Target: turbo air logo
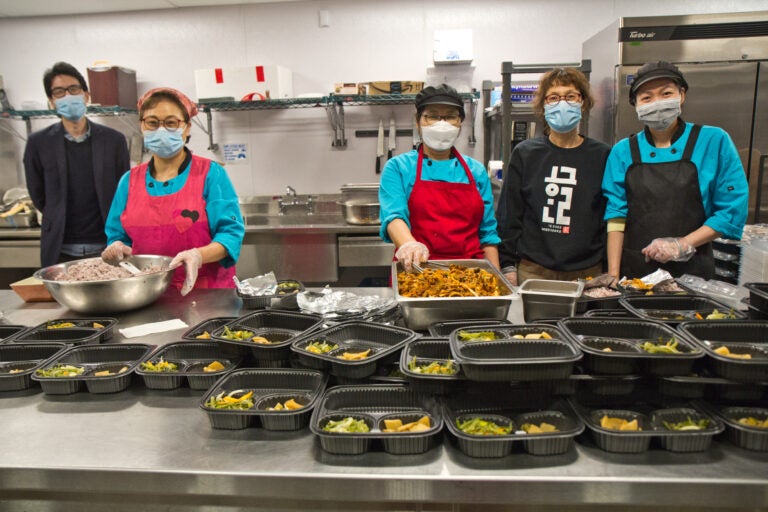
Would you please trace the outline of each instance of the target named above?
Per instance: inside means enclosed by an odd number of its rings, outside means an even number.
[[[572,202],[574,188],[577,184],[575,168],[563,166],[553,166],[550,175],[544,179],[547,198],[546,203],[542,210],[542,230],[548,232],[570,234],[570,218],[569,214]]]
[[[643,32],[634,30],[629,32],[629,40],[643,40],[652,39],[656,36],[656,32]]]

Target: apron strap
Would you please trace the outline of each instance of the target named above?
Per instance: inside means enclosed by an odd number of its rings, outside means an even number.
[[[682,160],[690,160],[701,129],[701,125],[694,124],[689,135],[682,157]]]
[[[642,163],[641,158],[638,140],[637,139],[637,134],[633,134],[629,136],[630,153],[631,151],[632,163],[633,165],[637,165]]]

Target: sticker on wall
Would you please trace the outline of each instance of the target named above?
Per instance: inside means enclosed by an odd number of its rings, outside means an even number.
[[[223,155],[225,164],[240,164],[238,163],[247,164],[248,162],[248,145],[245,143],[225,143],[223,146]]]

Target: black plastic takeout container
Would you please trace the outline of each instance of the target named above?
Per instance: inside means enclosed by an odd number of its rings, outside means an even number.
[[[161,346],[154,352],[146,357],[142,362],[149,361],[156,363],[162,359],[177,365],[177,371],[169,372],[156,372],[143,369],[140,364],[135,371],[141,376],[146,387],[150,389],[166,390],[181,387],[186,381],[191,389],[200,390],[207,390],[221,377],[233,371],[242,362],[242,358],[230,356],[220,345],[204,340],[197,341],[183,341],[175,342]],[[203,368],[215,361],[221,363],[225,368],[218,371],[206,372]]]
[[[749,290],[749,305],[754,308],[763,313],[768,315],[768,282],[754,282],[752,283],[744,283],[743,286]]]
[[[768,408],[764,407],[760,407],[739,405],[731,406],[711,406],[712,412],[718,416],[724,423],[726,432],[726,437],[735,445],[748,450],[764,452],[768,451],[768,428],[753,427],[740,423],[740,419],[750,417],[762,421],[768,420]]]
[[[705,360],[708,367],[717,375],[727,379],[738,381],[753,382],[768,381],[768,322],[755,320],[710,321],[685,322],[677,326],[679,330],[689,336],[706,354]],[[749,354],[751,359],[742,359],[719,354],[714,351],[721,347],[725,347],[731,352],[737,354]]]
[[[443,416],[447,431],[463,453],[468,456],[480,458],[496,458],[510,455],[515,444],[519,444],[527,453],[535,455],[558,455],[571,450],[574,445],[574,438],[584,430],[584,425],[566,402],[562,399],[554,399],[545,395],[510,389],[503,393],[472,392],[449,396],[444,402]],[[469,420],[478,418],[496,423],[501,426],[512,426],[510,433],[498,435],[478,435],[466,433],[458,428],[457,421]],[[539,425],[543,422],[556,426],[557,432],[528,434],[520,427],[527,423]]]
[[[231,340],[223,337],[224,331],[224,326],[217,329],[212,333],[212,339],[220,343],[236,347],[241,355],[248,356],[257,361],[257,366],[289,366],[292,342],[301,335],[319,329],[323,323],[323,319],[318,315],[290,311],[265,310],[252,313],[236,319],[225,326],[234,331],[243,330],[252,332],[254,336],[261,336],[273,342],[268,344],[259,344],[249,340]]]
[[[447,394],[457,390],[467,383],[459,365],[453,359],[449,340],[445,338],[421,338],[410,341],[402,350],[398,367],[413,390],[420,392],[438,394]],[[443,364],[453,360],[454,374],[435,374],[421,373],[411,369],[411,362],[415,361],[417,365],[427,365],[433,362]]]
[[[455,329],[476,326],[508,325],[512,323],[505,319],[501,320],[489,319],[485,320],[479,319],[467,319],[465,320],[454,320],[439,322],[430,325],[428,329],[429,335],[433,337],[444,337],[447,339]]]
[[[583,354],[583,366],[589,371],[606,374],[626,374],[641,373],[659,376],[684,375],[691,373],[694,363],[705,355],[703,350],[690,340],[687,335],[663,323],[636,318],[566,318],[559,322],[560,327],[574,340]],[[680,354],[651,354],[640,348],[641,344],[646,341],[658,342],[673,339],[677,340]],[[610,353],[603,350],[610,347]]]
[[[664,295],[660,296],[628,296],[620,299],[620,304],[629,311],[639,318],[663,322],[673,326],[685,321],[697,320],[696,313],[703,317],[698,320],[705,320],[707,315],[716,310],[722,313],[732,313],[736,319],[742,319],[747,316],[743,313],[738,311],[723,303],[708,297],[696,296],[675,296]]]
[[[27,326],[17,325],[0,325],[0,344],[14,341],[12,339],[29,328]]]
[[[352,455],[362,454],[372,450],[382,450],[395,455],[424,453],[434,446],[442,429],[442,420],[439,403],[435,397],[426,394],[418,393],[405,386],[395,385],[349,385],[330,388],[325,392],[310,421],[310,430],[319,438],[322,449],[330,453]],[[416,421],[423,416],[429,416],[431,426],[426,430],[418,432],[383,432],[383,419],[400,419],[405,423]],[[366,433],[351,433],[329,432],[323,428],[331,420],[341,420],[348,417],[365,421],[371,430]]]
[[[290,349],[298,355],[299,363],[307,367],[328,371],[334,376],[352,379],[362,379],[374,374],[378,366],[384,366],[397,361],[399,351],[407,342],[416,338],[416,333],[409,329],[360,321],[348,321],[307,334],[293,341]],[[309,351],[305,348],[314,341],[323,341],[337,347],[328,353],[318,354]],[[371,349],[368,357],[358,360],[346,360],[341,358],[343,353],[359,353]]]
[[[491,327],[475,327],[455,330],[450,337],[451,353],[469,380],[481,381],[547,380],[567,378],[572,372],[574,364],[581,358],[581,353],[572,341],[558,328],[548,324],[530,324],[526,325],[503,325]],[[491,341],[461,341],[462,333],[477,333],[480,332],[493,332],[496,339]],[[547,333],[552,339],[518,339],[514,336],[535,335]]]
[[[309,419],[327,383],[328,376],[322,372],[305,369],[240,369],[229,374],[216,383],[201,399],[200,407],[207,415],[213,429],[242,429],[259,426],[267,430],[281,431],[302,429],[309,423]],[[224,392],[229,393],[237,390],[252,391],[254,406],[246,410],[228,410],[214,408],[206,405],[210,398]],[[301,404],[303,408],[292,410],[273,411],[267,410],[278,402],[282,403],[292,398]]]
[[[36,372],[32,374],[32,379],[40,382],[43,392],[47,394],[69,394],[78,391],[84,382],[89,393],[116,393],[124,390],[130,385],[132,374],[137,366],[153,349],[154,345],[138,344],[110,344],[97,346],[86,345],[73,347],[56,355],[56,357],[48,360],[42,369],[46,369],[61,365],[70,365],[84,368],[84,372],[80,375],[71,377],[41,377]],[[103,371],[110,371],[110,375],[98,376],[94,374]]]
[[[214,317],[203,321],[191,327],[182,334],[181,338],[186,340],[203,341],[207,340],[214,341],[210,336],[217,329],[236,320],[238,317]],[[206,339],[197,337],[203,335],[208,332],[208,336]]]
[[[44,366],[47,360],[66,349],[67,345],[60,343],[10,344],[0,345],[0,391],[17,391],[30,388],[34,383],[31,377],[35,370]]]
[[[112,337],[114,326],[118,321],[113,318],[102,318],[100,319],[60,319],[44,322],[14,336],[10,341],[16,343],[21,342],[25,343],[52,342],[65,343],[69,345],[76,345],[97,344]],[[74,327],[56,328],[49,328],[49,326],[64,322],[75,323]],[[104,328],[93,328],[94,321],[100,323]]]
[[[297,297],[299,293],[305,290],[304,286],[301,282],[294,280],[278,280],[278,286],[295,283],[296,287],[290,293],[278,292],[274,294],[268,294],[256,296],[244,294],[238,289],[236,289],[236,294],[242,301],[242,307],[246,309],[262,309],[269,308],[289,310],[294,310],[298,309]]]

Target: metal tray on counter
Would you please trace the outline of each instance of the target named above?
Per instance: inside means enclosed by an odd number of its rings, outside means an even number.
[[[5,217],[0,217],[0,229],[26,228],[38,226],[36,212],[29,213],[19,213]]]
[[[400,262],[392,262],[392,284],[396,301],[400,306],[404,321],[407,327],[414,330],[425,331],[434,323],[458,319],[487,319],[506,320],[512,302],[513,292],[505,278],[489,261],[482,259],[461,259],[459,260],[440,260],[439,263],[447,265],[453,264],[470,268],[480,268],[493,274],[499,280],[500,296],[456,297],[424,297],[412,298],[401,295],[398,287],[397,274],[405,269]]]

